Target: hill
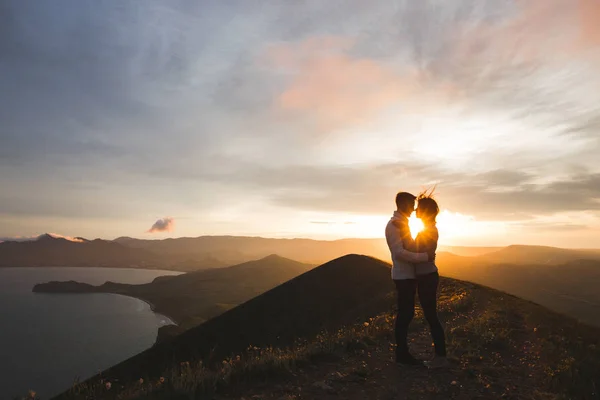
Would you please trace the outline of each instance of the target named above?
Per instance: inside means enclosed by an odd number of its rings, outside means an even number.
[[[140,399],[203,398],[239,399],[243,397],[259,399],[398,398],[424,399],[443,398],[512,398],[519,399],[594,398],[600,379],[600,330],[592,328],[528,302],[494,290],[446,278],[441,280],[440,313],[445,323],[452,367],[447,370],[430,372],[425,369],[403,369],[393,364],[392,331],[394,293],[388,264],[366,256],[348,255],[311,270],[205,323],[113,367],[58,398],[101,398]],[[419,312],[411,333],[413,352],[424,358],[431,354],[431,340]],[[116,385],[111,389],[105,389],[111,383]]]
[[[179,333],[186,329],[205,321],[311,269],[313,265],[298,262],[274,255],[226,268],[198,271],[180,275],[159,277],[149,284],[134,285],[109,282],[96,286],[74,282],[52,282],[35,285],[32,291],[51,293],[114,293],[139,298],[152,304],[155,311],[170,317],[179,324],[179,328],[165,327],[161,329],[161,337],[167,333]]]
[[[580,257],[593,257],[586,252],[552,248],[532,248],[533,255],[527,256],[528,247],[512,246],[498,252],[476,257],[462,257],[447,253],[440,253],[436,260],[442,275],[482,284],[532,301],[590,324],[600,326],[600,290],[600,260],[591,259],[585,260]],[[546,263],[539,262],[546,259]]]
[[[513,245],[476,257],[478,262],[500,264],[533,264],[558,265],[582,259],[600,260],[600,253],[596,250],[586,250],[566,249],[544,246]]]

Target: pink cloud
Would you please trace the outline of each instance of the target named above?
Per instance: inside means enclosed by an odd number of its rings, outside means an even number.
[[[157,220],[147,232],[150,233],[165,232],[169,232],[173,231],[174,227],[174,219],[171,217],[167,217]]]
[[[329,131],[370,120],[389,107],[399,105],[403,111],[418,112],[431,107],[436,103],[443,103],[459,94],[455,87],[448,82],[434,81],[414,68],[401,71],[372,59],[352,57],[346,53],[354,44],[350,38],[322,36],[310,38],[304,41],[274,45],[268,49],[263,60],[272,67],[287,73],[292,73],[293,77],[278,98],[276,104],[283,111],[293,113],[302,112],[307,113],[314,118],[321,129]]]

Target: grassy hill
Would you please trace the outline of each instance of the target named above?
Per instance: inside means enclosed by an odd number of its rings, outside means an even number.
[[[441,279],[440,314],[446,326],[452,367],[447,370],[403,369],[393,364],[392,329],[394,293],[387,263],[365,256],[350,255],[332,261],[303,274],[205,323],[113,367],[58,398],[167,399],[209,398],[228,399],[327,399],[331,398],[358,399],[510,398],[519,399],[597,398],[600,379],[600,331],[534,304],[488,288],[447,278]],[[431,341],[419,312],[411,333],[413,351],[421,357],[431,356]]]

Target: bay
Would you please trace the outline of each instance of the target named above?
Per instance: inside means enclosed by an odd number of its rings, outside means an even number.
[[[167,317],[154,313],[148,304],[138,299],[112,294],[56,294],[32,293],[32,288],[36,283],[72,280],[93,284],[101,284],[107,281],[123,283],[147,283],[159,276],[180,274],[173,271],[105,268],[68,268],[46,267],[42,268],[0,268],[0,399],[12,399],[18,395],[23,396],[33,389],[41,399],[46,399],[69,388],[76,378],[85,379],[154,345],[158,327],[172,323]]]

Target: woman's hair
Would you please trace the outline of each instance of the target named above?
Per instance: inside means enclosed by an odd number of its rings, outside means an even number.
[[[437,203],[433,198],[433,194],[435,190],[435,186],[430,190],[426,190],[419,194],[417,198],[418,204],[418,208],[420,211],[422,219],[431,221],[435,222],[436,218],[439,213],[439,207]]]

